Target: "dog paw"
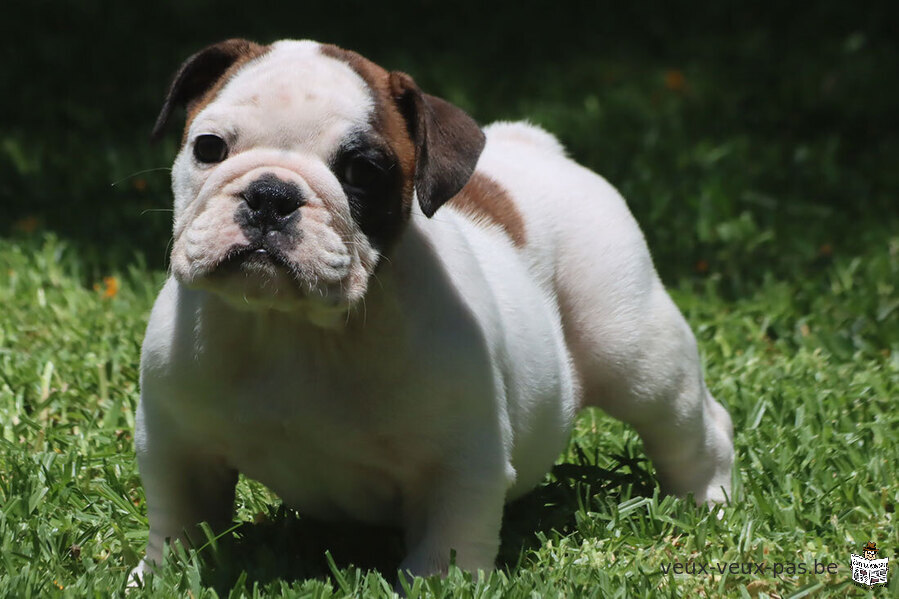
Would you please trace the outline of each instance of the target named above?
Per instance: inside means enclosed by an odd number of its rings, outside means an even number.
[[[153,571],[151,566],[147,561],[145,557],[128,575],[128,581],[126,587],[127,589],[142,588],[145,583],[147,575]]]

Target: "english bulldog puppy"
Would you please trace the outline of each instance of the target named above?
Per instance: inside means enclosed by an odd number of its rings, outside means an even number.
[[[490,569],[497,555],[503,505],[538,485],[565,447],[577,409],[594,405],[636,427],[666,492],[692,495],[697,502],[722,502],[727,496],[733,459],[731,419],[705,386],[694,336],[657,276],[642,234],[621,196],[603,178],[573,162],[553,135],[527,123],[497,123],[482,129],[458,107],[422,91],[408,74],[386,70],[353,52],[312,41],[282,41],[266,46],[235,38],[209,47],[189,58],[176,73],[153,134],[159,137],[176,106],[188,109],[181,148],[173,165],[174,217],[170,275],[152,309],[142,353],[136,448],[150,520],[149,544],[136,576],[160,561],[166,539],[196,540],[199,521],[221,528],[231,521],[238,472],[263,482],[301,514],[400,526],[408,549],[400,569],[416,576],[447,572],[452,552],[463,569]]]

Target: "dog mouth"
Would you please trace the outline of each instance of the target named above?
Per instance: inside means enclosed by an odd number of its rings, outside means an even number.
[[[189,287],[206,290],[241,308],[259,308],[292,311],[302,310],[310,318],[324,318],[322,308],[327,308],[326,320],[335,314],[334,309],[339,308],[342,314],[349,301],[344,285],[349,269],[349,258],[342,256],[322,256],[303,254],[294,258],[278,247],[293,248],[289,244],[277,239],[271,240],[261,239],[232,245],[204,274],[186,283]]]
[[[293,275],[295,270],[287,258],[281,252],[259,245],[261,246],[246,246],[231,248],[213,270],[214,273],[224,275],[236,273],[267,275],[272,276],[281,273]]]

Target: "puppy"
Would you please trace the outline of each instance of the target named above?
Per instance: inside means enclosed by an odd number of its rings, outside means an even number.
[[[693,334],[659,281],[642,234],[621,197],[605,180],[569,159],[555,137],[526,123],[498,123],[483,129],[454,105],[422,92],[408,74],[384,70],[356,53],[310,41],[281,41],[268,46],[230,39],[194,54],[177,71],[153,133],[159,137],[176,106],[188,109],[181,149],[173,166],[174,234],[170,275],[153,308],[143,347],[136,447],[150,518],[149,548],[135,576],[160,560],[165,539],[196,540],[196,523],[224,526],[230,521],[238,472],[263,482],[304,515],[402,526],[408,552],[400,567],[415,576],[446,572],[452,552],[463,569],[493,568],[504,503],[537,486],[565,446],[578,407],[597,406],[637,428],[666,491],[712,503],[726,500],[733,458],[731,420],[705,387]]]

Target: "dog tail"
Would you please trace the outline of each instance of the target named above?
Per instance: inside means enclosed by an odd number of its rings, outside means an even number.
[[[565,149],[555,136],[538,126],[526,121],[498,121],[484,128],[485,133],[489,139],[493,139],[531,145],[562,156],[566,156]]]

